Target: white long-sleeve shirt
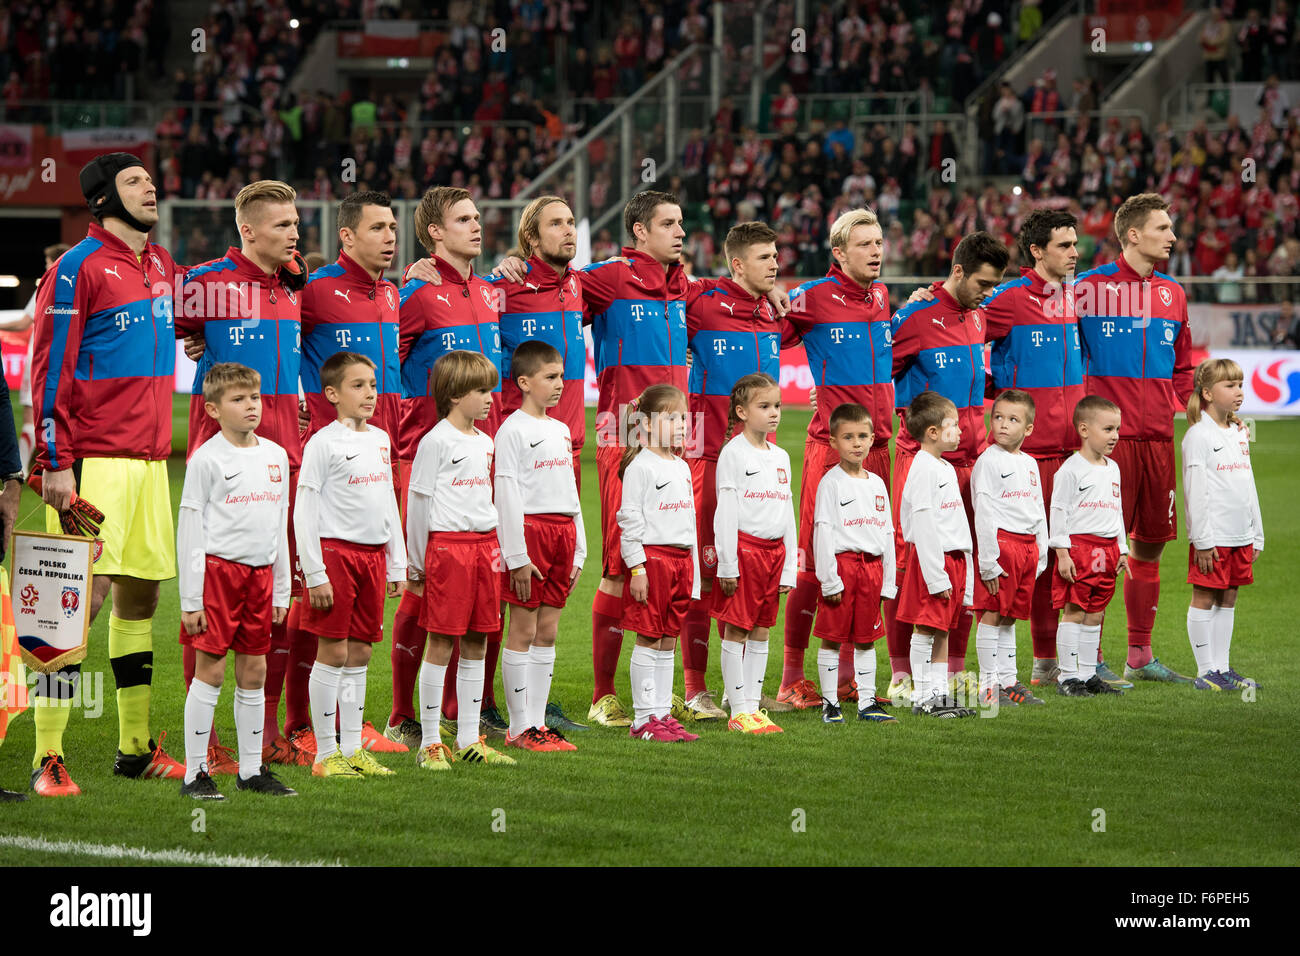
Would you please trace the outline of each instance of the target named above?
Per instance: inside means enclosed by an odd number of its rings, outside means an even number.
[[[328,583],[320,538],[334,538],[359,545],[384,545],[388,581],[402,581],[406,578],[407,554],[392,480],[390,439],[385,432],[372,426],[356,432],[337,420],[311,436],[304,448],[293,518],[301,568],[308,588]]]
[[[566,423],[548,417],[538,419],[519,409],[506,418],[497,431],[495,442],[495,501],[498,514],[497,530],[502,554],[510,571],[530,564],[524,536],[524,516],[528,514],[559,514],[572,516],[576,529],[574,567],[582,568],[586,555],[586,538],[573,464],[571,435]]]
[[[716,472],[717,503],[714,522],[718,578],[735,578],[739,576],[738,533],[742,531],[757,538],[772,540],[784,539],[785,559],[780,582],[781,586],[793,587],[796,581],[797,563],[797,536],[791,489],[791,467],[788,453],[780,446],[767,442],[760,448],[752,445],[743,432],[724,444],[719,455]]]
[[[1047,563],[1047,523],[1038,464],[1033,457],[1022,452],[1010,453],[997,444],[991,444],[978,458],[971,473],[971,491],[973,500],[975,536],[982,580],[1005,574],[999,564],[1000,550],[997,535],[998,530],[1035,536],[1039,554],[1036,574],[1041,574]]]
[[[1182,461],[1185,508],[1189,541],[1198,549],[1252,545],[1256,551],[1263,551],[1264,541],[1261,512],[1250,459],[1248,433],[1244,425],[1218,426],[1207,413],[1198,422],[1188,428],[1182,443]]]
[[[1121,474],[1117,463],[1107,457],[1102,464],[1092,464],[1076,451],[1062,465],[1055,476],[1049,521],[1049,548],[1071,548],[1071,535],[1084,534],[1118,539],[1120,555],[1129,554],[1123,517],[1121,493]]]
[[[826,473],[820,481],[815,499],[813,545],[816,571],[823,595],[830,596],[845,590],[838,572],[836,555],[845,551],[876,555],[882,558],[882,598],[888,599],[897,596],[893,522],[885,483],[876,475],[864,468],[857,477],[837,466]]]
[[[689,466],[678,456],[666,459],[653,452],[641,451],[631,460],[623,477],[621,503],[616,518],[621,534],[620,550],[624,565],[630,568],[643,564],[646,559],[644,546],[655,545],[689,548],[691,554],[693,569],[692,598],[699,598],[701,582],[692,478]]]
[[[929,593],[938,594],[952,587],[945,566],[944,554],[948,551],[966,551],[966,578],[963,603],[969,606],[973,601],[974,567],[970,557],[972,538],[956,472],[950,463],[923,450],[915,454],[908,472],[900,504],[900,522],[905,540],[915,546],[921,571]]]
[[[288,608],[291,590],[290,564],[287,531],[288,524],[289,472],[287,454],[281,446],[261,437],[253,447],[236,447],[219,432],[196,449],[187,464],[178,517],[178,579],[182,612],[202,611],[206,554],[253,567],[273,566],[272,606]]]
[[[435,532],[490,532],[496,530],[498,517],[493,501],[491,470],[494,453],[493,439],[476,428],[469,434],[460,431],[447,419],[442,419],[419,442],[409,481],[407,509],[407,551],[409,568],[422,575],[429,536]]]

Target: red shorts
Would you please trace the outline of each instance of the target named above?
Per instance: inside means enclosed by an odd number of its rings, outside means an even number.
[[[838,572],[844,586],[839,603],[830,605],[824,596],[819,598],[813,633],[819,639],[838,643],[851,642],[858,644],[872,643],[884,634],[880,613],[883,570],[883,562],[880,556],[857,552],[842,552],[836,555]]]
[[[779,606],[779,588],[786,555],[783,540],[758,538],[743,532],[738,532],[739,575],[737,590],[728,598],[718,586],[714,588],[711,616],[724,624],[730,624],[747,632],[759,627],[769,627],[775,623]]]
[[[321,538],[321,545],[326,572],[333,591],[333,605],[328,609],[313,609],[308,601],[304,601],[300,626],[302,631],[318,637],[333,639],[351,639],[374,643],[382,640],[386,569],[385,551],[382,545],[363,545],[337,539]]]
[[[998,529],[997,538],[1000,553],[998,563],[1005,573],[998,578],[997,594],[990,594],[977,570],[974,583],[974,609],[982,611],[994,611],[1002,616],[1023,620],[1029,619],[1039,554],[1035,535],[1019,534]]]
[[[914,455],[899,450],[894,463],[893,472],[893,483],[891,487],[891,510],[894,523],[898,579],[902,579],[906,566],[908,546],[903,537],[899,510],[904,488]],[[970,478],[974,466],[953,464],[956,473],[973,539],[974,535],[973,521],[974,515],[970,484]]]
[[[217,656],[223,656],[232,649],[238,654],[263,655],[269,653],[272,618],[273,565],[253,567],[207,554],[205,563],[203,605],[207,628],[204,633],[191,636],[181,629],[181,643]]]
[[[617,522],[617,513],[621,505],[622,482],[618,472],[623,449],[617,445],[608,445],[597,448],[596,461],[601,510],[602,548],[603,575],[614,579],[625,574],[621,556],[621,532]]]
[[[1057,573],[1053,579],[1053,607],[1060,609],[1068,603],[1078,606],[1086,613],[1096,613],[1105,610],[1113,595],[1116,587],[1117,569],[1120,553],[1117,539],[1083,534],[1071,535],[1070,557],[1075,566],[1075,581],[1068,582]]]
[[[1210,574],[1202,574],[1197,567],[1195,557],[1195,547],[1189,544],[1189,567],[1187,583],[1208,589],[1218,590],[1230,587],[1236,587],[1253,583],[1253,570],[1254,550],[1253,545],[1230,547],[1217,547],[1218,558],[1213,564]]]
[[[1156,543],[1166,542],[1177,538],[1174,449],[1172,440],[1126,440],[1121,438],[1110,456],[1118,464],[1121,475],[1121,495],[1125,527],[1134,540]]]
[[[456,636],[472,632],[490,634],[500,629],[501,576],[499,569],[499,545],[496,532],[434,532],[429,535],[425,556],[425,583],[419,623],[427,632]]]
[[[717,501],[716,488],[716,477],[717,461],[698,457],[687,459],[691,471],[696,519],[699,560],[702,581],[711,581],[716,577],[717,559],[714,537],[714,519]]]
[[[636,601],[631,597],[630,578],[625,582],[622,601],[622,628],[653,639],[679,636],[683,619],[691,601],[694,570],[689,549],[655,545],[644,545],[645,563],[648,591],[646,604]]]
[[[542,575],[541,579],[533,578],[529,601],[521,601],[512,589],[510,571],[501,571],[500,590],[502,599],[513,605],[535,609],[542,604],[558,608],[564,607],[571,589],[570,582],[576,543],[576,525],[572,516],[559,514],[526,514],[524,518],[524,535],[528,556]]]
[[[961,551],[945,552],[944,560],[952,595],[946,600],[930,593],[916,557],[915,546],[908,543],[905,555],[907,563],[898,597],[897,620],[938,630],[949,631],[957,627],[962,614],[966,580],[966,553]]]

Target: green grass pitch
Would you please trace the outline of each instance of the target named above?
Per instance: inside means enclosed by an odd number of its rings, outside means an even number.
[[[1297,696],[1295,569],[1300,558],[1300,510],[1296,506],[1300,421],[1260,421],[1253,459],[1268,538],[1254,586],[1244,589],[1238,605],[1232,662],[1265,686],[1254,701],[1169,685],[1141,685],[1121,698],[1074,700],[1051,695],[1043,708],[1006,710],[995,718],[939,722],[904,715],[897,726],[822,725],[818,711],[778,715],[785,734],[754,737],[696,724],[702,740],[692,745],[654,746],[601,727],[573,735],[577,754],[519,754],[514,769],[458,765],[443,775],[419,771],[408,754],[388,757],[398,776],[355,784],[311,779],[307,768],[284,768],[282,776],[302,794],[279,802],[235,792],[231,778],[218,779],[228,801],[201,807],[178,796],[176,782],[132,782],[110,776],[117,729],[106,651],[107,614],[93,627],[86,677],[104,681],[103,713],[95,720],[74,712],[66,739],[67,763],[84,796],[5,805],[0,817],[0,864],[9,865],[97,864],[95,856],[22,850],[6,838],[23,837],[294,861],[336,860],[349,864],[616,864],[1219,865],[1292,864],[1300,827],[1295,785],[1300,764],[1294,737],[1300,714]],[[591,688],[590,608],[597,582],[594,558],[562,618],[553,696],[576,719],[585,716]],[[167,730],[170,753],[182,752],[183,708],[176,584],[165,582],[155,632],[154,731]],[[1194,668],[1186,634],[1186,540],[1166,548],[1154,650],[1182,673]],[[27,784],[34,736],[30,712],[16,719],[0,753],[0,782],[14,789]],[[371,665],[366,715],[382,726],[391,699],[387,637]],[[583,463],[589,554],[600,554],[594,454]],[[808,411],[788,408],[779,438],[799,468]],[[1124,606],[1118,596],[1104,628],[1104,650],[1112,662],[1124,657]],[[224,742],[234,744],[230,673],[216,714]],[[781,668],[781,621],[773,631],[767,686],[776,686]],[[1031,656],[1027,625],[1018,627],[1020,672],[1027,677]],[[37,498],[24,493],[21,527],[38,528]],[[181,458],[172,458],[172,495],[178,500],[183,476]],[[618,686],[626,703],[629,642],[623,653]],[[881,692],[890,673],[883,645],[878,652]],[[185,402],[177,399],[177,438],[183,447]],[[710,685],[719,687],[716,638],[710,659]]]

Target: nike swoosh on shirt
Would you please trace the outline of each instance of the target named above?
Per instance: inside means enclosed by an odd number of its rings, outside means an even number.
[[[1085,486],[1079,486],[1079,492],[1084,492],[1094,486],[1090,484],[1091,485]]]
[[[451,460],[451,464],[454,465],[464,460],[468,456],[462,456],[461,458],[453,459]]]
[[[661,490],[671,482],[664,482],[664,483],[656,485],[656,491]]]
[[[345,456],[346,460],[350,461],[357,457],[361,453],[353,453],[355,454]]]
[[[535,442],[531,442],[529,446],[531,449],[542,443],[546,439],[542,439]]]
[[[853,502],[856,499],[848,499],[850,500],[840,502],[840,507],[844,507]]]
[[[941,483],[937,486],[940,488],[947,487],[945,486],[951,482],[943,482],[945,483]]]
[[[231,480],[236,477],[243,472],[237,472],[230,475],[224,476],[226,480]]]
[[[1218,446],[1212,449],[1214,450],[1212,451],[1217,452],[1222,450],[1224,446]]]
[[[760,472],[757,470],[753,471],[746,471],[745,474],[747,476],[751,476],[756,475]]]
[[[1012,476],[1014,472],[1013,473],[1009,473],[1001,474],[1001,478],[1005,479]]]

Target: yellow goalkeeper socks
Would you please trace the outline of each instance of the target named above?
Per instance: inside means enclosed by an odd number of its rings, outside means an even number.
[[[152,619],[125,621],[112,614],[109,620],[109,656],[115,679],[119,724],[119,750],[125,754],[137,755],[149,752],[149,717],[153,663],[152,642]]]

